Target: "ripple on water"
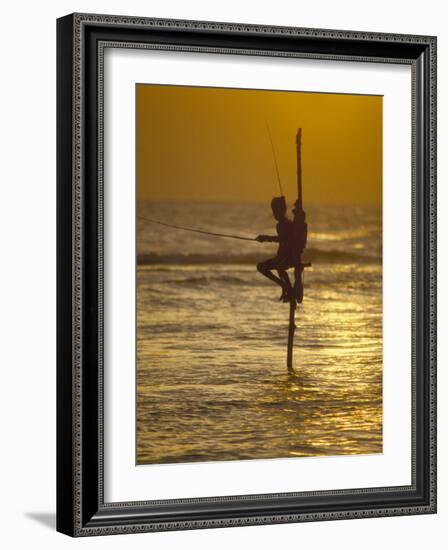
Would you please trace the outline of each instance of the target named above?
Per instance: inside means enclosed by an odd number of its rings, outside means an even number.
[[[161,270],[139,267],[137,301],[137,463],[158,463],[376,453],[382,452],[382,339],[381,266],[372,264],[357,266],[353,277],[354,266],[335,266],[327,264],[307,274],[307,292],[304,304],[298,309],[295,354],[296,377],[288,376],[285,366],[288,306],[276,302],[276,289],[255,276],[252,266],[224,266],[199,266],[203,273],[191,273],[191,267]]]

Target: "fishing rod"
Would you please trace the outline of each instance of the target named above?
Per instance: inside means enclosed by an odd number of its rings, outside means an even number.
[[[281,196],[284,196],[282,187],[281,182],[280,176],[277,159],[273,142],[272,137],[269,126],[267,120],[265,120],[265,122],[270,142],[274,160],[276,171],[279,187]]]
[[[139,218],[148,222],[175,229],[187,231],[196,233],[225,238],[229,238],[233,239],[251,241],[257,241],[257,238],[252,238],[235,235],[208,231],[171,224],[148,218],[141,216],[136,216]],[[281,195],[283,197],[283,191],[282,187],[277,159],[273,142],[269,126],[266,119],[265,122],[270,142],[274,160],[279,187]]]
[[[254,241],[258,240],[256,238],[252,238],[235,235],[213,232],[182,226],[171,224],[148,218],[141,216],[137,216],[137,218],[166,227],[197,233],[219,237],[236,239],[241,240]]]

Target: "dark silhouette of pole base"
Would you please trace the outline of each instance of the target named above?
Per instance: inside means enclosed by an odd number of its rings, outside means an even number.
[[[293,298],[289,302],[289,323],[288,336],[287,359],[287,368],[289,373],[294,372],[293,365],[293,356],[294,336],[296,327],[295,320],[295,314],[297,307],[296,299],[300,303],[302,303],[303,297],[303,287],[302,274],[305,268],[308,268],[312,266],[312,262],[301,262],[300,266],[296,269],[295,276],[296,280],[294,287]],[[300,281],[300,286],[298,287]]]
[[[292,298],[289,303],[289,324],[288,337],[287,360],[287,368],[289,373],[292,373],[294,371],[293,366],[293,355],[294,335],[296,326],[295,324],[295,320],[296,302],[295,298]]]

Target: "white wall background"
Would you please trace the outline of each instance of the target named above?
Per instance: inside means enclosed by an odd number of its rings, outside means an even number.
[[[1,542],[4,548],[66,548],[70,546],[97,548],[205,548],[268,548],[283,546],[320,548],[369,549],[390,548],[397,545],[406,549],[443,548],[448,518],[447,399],[442,398],[448,389],[446,332],[447,324],[447,246],[445,238],[448,221],[443,209],[448,207],[446,180],[448,167],[446,158],[448,117],[447,20],[443,1],[383,0],[367,3],[354,0],[315,0],[308,2],[293,0],[227,0],[219,3],[202,0],[169,0],[152,2],[137,0],[60,0],[56,2],[10,2],[2,9],[0,113],[1,148],[0,179],[3,198],[0,204],[0,234],[2,266],[0,273],[1,375],[0,398],[0,502],[2,526]],[[151,534],[73,540],[55,532],[55,228],[55,18],[76,11],[222,21],[438,35],[439,39],[439,301],[439,512],[436,516],[422,516]]]

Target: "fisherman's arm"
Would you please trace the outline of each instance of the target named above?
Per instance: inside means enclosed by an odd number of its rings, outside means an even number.
[[[256,238],[257,241],[260,242],[276,242],[276,243],[280,242],[279,237],[279,236],[260,235],[259,234]]]

